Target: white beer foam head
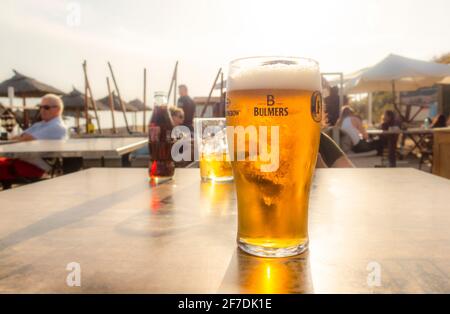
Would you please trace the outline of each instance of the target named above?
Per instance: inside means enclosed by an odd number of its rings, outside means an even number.
[[[318,91],[322,90],[320,70],[318,64],[314,61],[309,59],[293,58],[285,58],[281,57],[278,59],[272,57],[268,58],[260,57],[255,58],[239,59],[231,63],[227,84],[227,91],[237,90],[258,89],[290,89]]]

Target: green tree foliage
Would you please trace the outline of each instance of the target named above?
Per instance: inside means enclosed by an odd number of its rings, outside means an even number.
[[[431,60],[438,63],[446,64],[450,64],[450,52],[448,52],[439,56],[436,56]]]
[[[372,115],[373,123],[376,124],[380,123],[384,111],[389,109],[392,110],[394,109],[392,99],[393,101],[393,97],[391,92],[372,92],[372,108],[373,110]],[[366,97],[359,100],[354,99],[349,102],[351,106],[364,120],[368,120],[368,100]]]

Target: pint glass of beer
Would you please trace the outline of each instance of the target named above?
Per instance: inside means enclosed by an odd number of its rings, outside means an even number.
[[[320,136],[320,124],[322,116],[321,80],[318,63],[309,59],[289,57],[253,57],[233,61],[230,65],[227,86],[227,103],[226,114],[229,151],[236,185],[238,208],[238,228],[237,241],[240,248],[249,254],[266,257],[282,257],[296,255],[307,249],[308,243],[308,201],[312,175],[315,168]]]
[[[221,182],[233,180],[232,170],[228,153],[226,127],[226,122],[225,118],[195,118],[193,122],[196,144],[198,152],[199,165],[201,178],[204,181],[210,181]]]

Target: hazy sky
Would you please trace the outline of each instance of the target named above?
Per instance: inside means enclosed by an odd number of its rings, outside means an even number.
[[[107,92],[105,77],[109,74],[106,62],[111,60],[123,97],[127,100],[137,97],[142,98],[142,72],[144,67],[148,67],[149,95],[156,90],[168,91],[174,61],[179,60],[179,83],[187,83],[193,96],[206,96],[219,67],[226,68],[229,61],[238,57],[257,55],[286,55],[310,57],[319,61],[322,71],[334,71],[350,72],[375,63],[391,52],[414,58],[429,60],[434,56],[450,51],[450,0],[329,0],[290,1],[284,0],[134,0],[65,1],[61,0],[3,0],[0,15],[0,82],[10,77],[13,69],[69,92],[72,86],[83,89],[82,61],[86,58],[93,92],[96,99],[105,96]]]

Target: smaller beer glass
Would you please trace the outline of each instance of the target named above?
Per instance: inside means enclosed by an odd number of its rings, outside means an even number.
[[[201,179],[204,181],[229,181],[233,180],[232,168],[229,160],[228,153],[226,130],[226,118],[194,118],[194,128],[200,171]]]

